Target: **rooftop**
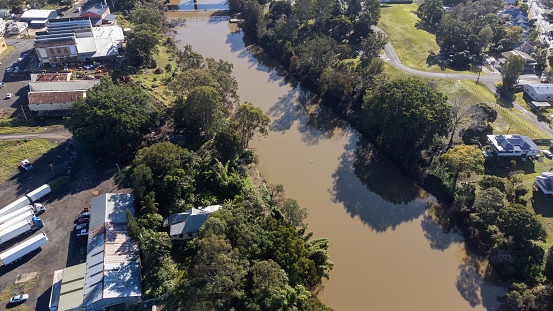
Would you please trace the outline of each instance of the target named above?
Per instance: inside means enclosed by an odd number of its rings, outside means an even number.
[[[58,306],[57,310],[60,311],[72,310],[73,308],[77,308],[82,305],[83,301],[83,292],[85,279],[86,263],[83,263],[78,265],[67,267],[63,269],[63,273]]]
[[[71,77],[72,73],[70,72],[63,72],[61,73],[31,73],[31,82],[46,82],[65,81],[69,81]]]
[[[103,4],[99,3],[96,4],[91,6],[85,9],[81,14],[81,16],[85,15],[86,14],[92,14],[100,16],[103,16],[108,10],[109,12],[109,7]]]
[[[30,92],[51,91],[70,91],[87,90],[91,88],[95,85],[100,83],[100,80],[71,80],[69,81],[60,81],[38,82],[29,82],[29,88]]]
[[[537,96],[538,95],[548,95],[553,94],[553,84],[527,84],[526,86],[533,89]]]
[[[82,97],[86,97],[86,91],[49,91],[45,92],[29,92],[28,97],[29,101],[29,105],[34,104],[40,104],[61,103],[65,103],[74,102],[77,98]]]
[[[499,152],[503,152],[509,150],[516,151],[514,152],[519,152],[523,150],[540,150],[539,148],[529,137],[520,135],[487,135],[488,139],[493,143],[495,147]]]
[[[54,10],[42,10],[32,9],[24,12],[21,16],[22,19],[47,19],[50,15],[53,12],[57,12]]]

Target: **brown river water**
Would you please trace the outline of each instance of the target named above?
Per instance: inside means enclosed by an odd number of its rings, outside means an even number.
[[[248,101],[261,108],[273,121],[267,138],[257,138],[249,144],[257,151],[259,167],[269,183],[284,184],[287,197],[295,198],[309,213],[307,220],[309,230],[314,232],[314,238],[326,237],[331,240],[330,256],[335,266],[318,297],[325,303],[336,310],[494,310],[498,305],[496,297],[506,292],[502,289],[484,281],[481,276],[486,274],[486,264],[467,251],[462,236],[449,227],[434,197],[418,187],[395,167],[393,162],[360,143],[358,134],[323,108],[310,104],[306,95],[296,84],[286,82],[279,73],[280,68],[276,62],[257,48],[244,42],[243,33],[234,25],[219,17],[215,18],[181,12],[168,12],[167,17],[187,17],[185,26],[176,28],[175,40],[180,47],[189,44],[203,56],[228,61],[234,65],[233,73],[239,84],[239,95],[242,102]]]

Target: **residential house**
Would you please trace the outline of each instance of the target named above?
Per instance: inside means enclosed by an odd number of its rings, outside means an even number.
[[[91,21],[87,18],[78,20],[68,20],[52,21],[49,25],[47,31],[36,33],[35,42],[35,48],[39,61],[43,64],[53,64],[73,62],[87,62],[117,57],[124,38],[123,31],[119,25],[110,25],[99,27],[92,27]]]
[[[83,11],[80,16],[82,17],[86,17],[103,19],[106,15],[110,14],[110,10],[108,6],[101,3],[97,3],[97,4],[90,6]]]
[[[513,5],[518,1],[516,0],[503,0],[503,3],[507,5]]]
[[[35,78],[37,82],[29,82],[28,105],[30,111],[37,113],[37,116],[63,116],[76,99],[80,97],[86,97],[87,90],[100,83],[100,80],[66,80],[61,76],[58,78],[47,75],[36,74]],[[51,77],[50,81],[46,81],[47,77]]]
[[[132,307],[136,307],[141,300],[141,281],[139,251],[128,235],[126,224],[126,209],[134,215],[134,198],[132,194],[112,194],[108,193],[94,199],[91,204],[89,230],[86,252],[86,263],[70,267],[64,269],[61,283],[60,296],[52,299],[58,301],[57,311],[83,311],[128,310]]]
[[[212,206],[193,208],[184,213],[173,214],[163,221],[165,227],[169,226],[169,234],[172,240],[179,240],[184,241],[194,239],[198,234],[200,229],[207,219],[210,214],[220,209],[222,205],[212,205]]]
[[[495,154],[500,157],[508,156],[509,157],[518,157],[533,156],[538,155],[540,149],[529,137],[520,135],[487,135],[487,141],[490,146],[493,150]]]
[[[510,20],[511,16],[512,17],[518,16],[521,12],[519,8],[515,6],[511,6],[504,10],[505,11],[500,12],[501,17],[506,20]]]
[[[525,66],[524,70],[533,70],[533,67],[538,64],[537,63],[535,59],[526,53],[521,51],[516,50],[512,50],[507,52],[502,53],[503,57],[498,59],[498,69],[501,69],[506,60],[512,55],[516,55],[522,57],[525,61]]]
[[[536,49],[530,42],[526,41],[524,41],[515,48],[515,50],[524,52],[528,54],[534,53],[536,50]]]
[[[548,101],[553,100],[553,84],[526,84],[523,89],[525,94],[530,97],[533,101]]]
[[[535,184],[544,192],[542,193],[546,194],[553,195],[553,171],[549,171],[551,172],[542,172],[540,176],[536,176]]]

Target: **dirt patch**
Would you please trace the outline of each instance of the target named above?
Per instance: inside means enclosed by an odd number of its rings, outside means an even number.
[[[38,274],[38,272],[30,272],[32,273],[22,274],[18,275],[16,279],[15,283],[18,284],[26,282],[31,281],[37,278]]]

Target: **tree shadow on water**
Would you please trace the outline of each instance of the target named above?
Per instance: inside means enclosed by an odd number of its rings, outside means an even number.
[[[352,141],[347,147],[341,157],[339,166],[333,174],[334,185],[330,192],[335,202],[342,203],[349,214],[353,217],[357,216],[372,229],[378,232],[384,232],[390,228],[394,229],[403,222],[412,221],[424,213],[424,207],[431,197],[410,179],[404,176],[401,172],[387,156],[367,143]]]
[[[441,205],[436,202],[432,201],[425,206],[426,213],[421,222],[421,226],[425,236],[428,240],[432,249],[444,251],[450,247],[454,243],[459,243],[463,241],[461,236],[456,232],[455,228],[446,214]]]

